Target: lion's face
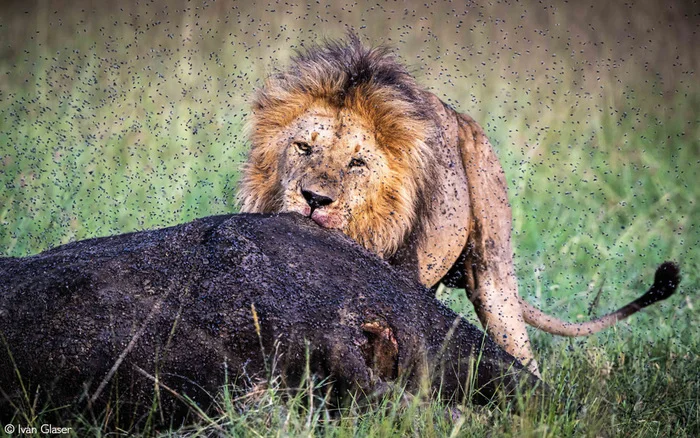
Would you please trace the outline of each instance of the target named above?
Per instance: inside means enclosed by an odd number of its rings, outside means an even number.
[[[347,234],[352,234],[352,226],[355,218],[372,214],[371,207],[374,200],[386,191],[385,183],[391,178],[386,157],[377,145],[375,135],[364,120],[348,110],[335,110],[317,106],[309,108],[278,134],[274,141],[279,142],[278,150],[283,151],[280,158],[281,211],[298,213],[310,217],[321,226],[341,230]]]

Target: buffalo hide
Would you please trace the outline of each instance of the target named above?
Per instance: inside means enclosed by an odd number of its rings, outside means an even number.
[[[94,411],[119,402],[121,415],[139,415],[152,407],[157,377],[161,415],[182,417],[187,408],[172,392],[189,397],[206,410],[224,382],[266,380],[272,363],[288,386],[297,385],[307,365],[317,378],[330,377],[335,383],[336,401],[353,390],[368,395],[378,392],[401,377],[410,390],[429,379],[443,397],[462,399],[469,385],[477,402],[490,398],[499,386],[508,395],[521,379],[532,385],[538,381],[508,354],[434,298],[431,293],[339,233],[322,229],[299,215],[230,215],[205,218],[174,227],[87,240],[61,246],[29,258],[0,258],[0,412],[12,416],[18,406],[65,406]]]

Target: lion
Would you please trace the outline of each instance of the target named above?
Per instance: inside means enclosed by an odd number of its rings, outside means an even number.
[[[515,274],[511,244],[511,212],[503,170],[482,128],[471,117],[461,114],[419,85],[388,47],[366,47],[352,34],[346,41],[330,41],[296,54],[288,68],[271,74],[253,96],[248,132],[251,148],[243,170],[238,196],[242,211],[256,213],[295,212],[312,218],[320,226],[341,231],[394,266],[409,267],[416,279],[433,290],[440,284],[465,290],[489,336],[539,376],[526,327],[526,323],[555,335],[580,336],[595,333],[659,300],[670,297],[680,280],[678,266],[667,262],[658,269],[654,286],[642,297],[615,312],[587,322],[570,323],[551,317],[520,298]]]

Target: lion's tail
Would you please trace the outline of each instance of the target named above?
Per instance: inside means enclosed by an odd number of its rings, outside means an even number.
[[[655,274],[654,283],[646,293],[634,301],[615,311],[599,318],[581,323],[575,323],[565,322],[546,314],[537,308],[521,299],[524,321],[532,326],[552,334],[563,336],[573,337],[589,335],[610,327],[621,320],[656,302],[670,297],[675,291],[681,279],[680,272],[678,265],[672,262],[665,262],[659,266]]]

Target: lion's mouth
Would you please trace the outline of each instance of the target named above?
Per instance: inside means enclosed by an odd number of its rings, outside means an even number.
[[[341,215],[336,210],[325,208],[312,208],[307,205],[298,205],[298,204],[285,209],[284,210],[288,212],[294,212],[310,218],[316,223],[323,228],[336,229],[343,227],[343,221]]]
[[[319,225],[325,228],[340,228],[341,224],[340,219],[337,214],[333,214],[333,212],[328,211],[325,209],[312,209],[309,217],[315,222]]]

